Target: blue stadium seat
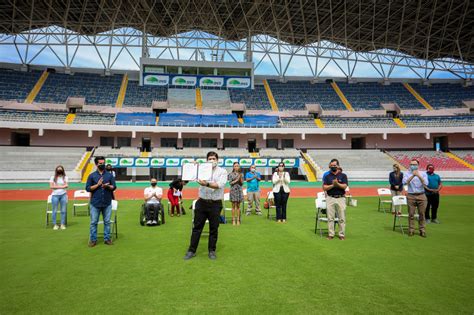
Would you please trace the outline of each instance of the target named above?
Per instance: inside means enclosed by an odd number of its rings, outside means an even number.
[[[231,101],[231,102],[236,103],[244,103],[247,109],[256,110],[270,110],[272,109],[270,104],[265,90],[263,85],[255,85],[255,89],[228,89]]]
[[[0,99],[4,100],[21,102],[25,102],[24,101],[38,80],[42,73],[43,72],[38,71],[28,72],[14,71],[5,69],[0,69]]]
[[[165,102],[167,99],[168,87],[164,86],[148,86],[150,85],[139,86],[139,81],[133,81],[129,80],[128,83],[123,106],[130,106],[151,107],[153,101],[160,101]]]
[[[153,113],[117,113],[116,116],[116,125],[124,125],[145,126],[154,126],[156,123],[156,115]]]
[[[464,107],[462,101],[470,101],[474,100],[474,86],[464,87],[458,83],[454,84],[446,83],[437,83],[430,86],[419,84],[409,84],[414,88],[434,109],[451,108],[455,108]]]

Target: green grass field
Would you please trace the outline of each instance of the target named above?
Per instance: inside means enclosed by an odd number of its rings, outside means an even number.
[[[258,216],[244,217],[243,226],[220,225],[216,262],[207,259],[207,237],[202,237],[197,257],[189,261],[182,261],[190,239],[191,215],[166,219],[167,223],[160,227],[143,227],[138,224],[139,201],[121,201],[119,207],[119,237],[114,246],[99,244],[94,248],[87,248],[89,217],[73,217],[69,206],[69,226],[65,232],[44,228],[44,202],[0,202],[1,263],[0,268],[0,314],[23,313],[126,313],[130,314],[153,313],[263,313],[267,314],[282,313],[405,313],[472,314],[474,310],[474,242],[472,236],[474,217],[474,196],[446,197],[441,198],[440,225],[428,224],[426,240],[417,236],[410,238],[392,230],[392,215],[376,212],[377,198],[358,198],[359,207],[348,207],[346,241],[336,239],[329,241],[314,234],[314,199],[290,199],[287,224],[278,224]]]

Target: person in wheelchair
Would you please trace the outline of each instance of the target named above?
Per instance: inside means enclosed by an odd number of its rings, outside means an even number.
[[[145,204],[145,208],[146,224],[149,225],[158,225],[158,216],[162,208],[161,204],[162,192],[162,188],[158,187],[156,178],[151,178],[150,187],[145,188],[144,193]]]

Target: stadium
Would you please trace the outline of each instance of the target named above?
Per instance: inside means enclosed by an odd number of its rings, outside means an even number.
[[[67,1],[17,1],[0,3],[0,202],[1,260],[0,313],[237,313],[431,313],[474,313],[473,243],[470,233],[474,219],[474,3],[465,0],[345,1],[330,0],[302,1],[150,1]],[[218,153],[217,166],[230,174],[236,162],[245,175],[253,164],[260,174],[262,216],[245,214],[248,183],[244,183],[239,227],[229,223],[231,184],[226,183],[216,261],[208,259],[205,246],[210,236],[203,234],[195,259],[183,261],[194,224],[195,203],[201,196],[202,184],[192,181],[184,187],[181,202],[188,215],[174,216],[165,195],[171,182],[184,176],[184,165],[205,162],[209,151]],[[408,232],[408,215],[394,210],[389,174],[395,165],[408,174],[415,159],[421,172],[432,165],[442,180],[438,224],[426,224],[426,238]],[[98,156],[113,168],[116,187],[111,221],[113,246],[102,246],[104,227],[99,224],[99,244],[94,248],[88,247],[91,213],[88,198],[80,200],[78,192],[86,189],[95,173]],[[328,241],[328,220],[321,219],[321,195],[331,160],[336,158],[347,177],[346,239]],[[51,179],[60,165],[68,176],[66,229],[57,231],[51,204]],[[288,223],[278,224],[274,206],[263,209],[273,191],[280,162],[289,176]],[[142,226],[144,192],[153,177],[163,191],[162,225],[154,227]],[[407,185],[402,195],[411,195]]]

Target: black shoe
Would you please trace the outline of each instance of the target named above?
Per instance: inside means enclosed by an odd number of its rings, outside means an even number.
[[[424,238],[426,238],[426,232],[420,232],[420,236]]]
[[[410,237],[414,236],[414,232],[409,232],[408,236]]]
[[[190,251],[188,251],[184,257],[184,260],[188,260],[196,256],[196,254]]]
[[[210,251],[208,255],[209,259],[214,260],[216,260],[217,259],[215,251]]]

